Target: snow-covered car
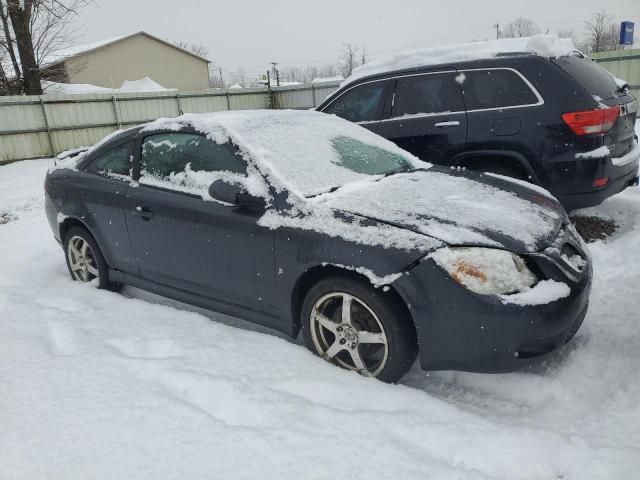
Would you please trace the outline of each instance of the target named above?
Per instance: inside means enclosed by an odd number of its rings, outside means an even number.
[[[432,166],[363,128],[336,117],[312,111],[247,111],[183,116],[159,120],[111,135],[95,146],[62,155],[46,176],[46,213],[56,239],[63,247],[72,279],[113,290],[127,284],[274,328],[295,338],[301,329],[308,348],[337,365],[388,381],[396,381],[412,366],[419,351],[422,368],[495,372],[519,369],[566,343],[577,331],[586,313],[591,283],[590,256],[560,204],[543,189],[509,178]]]

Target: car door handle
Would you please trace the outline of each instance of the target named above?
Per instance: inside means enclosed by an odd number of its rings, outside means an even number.
[[[440,128],[446,128],[450,127],[459,126],[461,122],[457,121],[443,121],[445,122],[441,122],[435,123],[435,125],[433,126]]]
[[[139,216],[144,220],[148,220],[154,216],[154,213],[150,211],[147,207],[137,206],[136,206],[132,213],[137,216]]]

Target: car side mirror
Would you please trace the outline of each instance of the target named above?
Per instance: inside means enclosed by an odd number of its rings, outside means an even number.
[[[264,199],[247,193],[241,186],[236,183],[231,183],[222,179],[220,179],[213,182],[209,188],[209,195],[214,199],[241,208],[245,208],[251,210],[263,210],[266,204]]]

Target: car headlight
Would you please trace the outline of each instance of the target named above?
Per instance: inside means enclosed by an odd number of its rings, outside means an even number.
[[[434,261],[450,275],[453,280],[474,292],[481,294],[492,294],[496,295],[519,292],[527,289],[537,282],[537,277],[526,265],[522,257],[507,251],[498,249],[474,247],[459,247],[457,248],[442,248],[429,255]]]

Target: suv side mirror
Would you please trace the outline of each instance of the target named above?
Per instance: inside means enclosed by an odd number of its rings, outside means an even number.
[[[220,179],[213,182],[209,188],[209,194],[213,199],[242,208],[245,208],[251,210],[261,210],[265,208],[265,203],[264,199],[248,194],[241,186],[236,183],[230,183],[222,179]]]

